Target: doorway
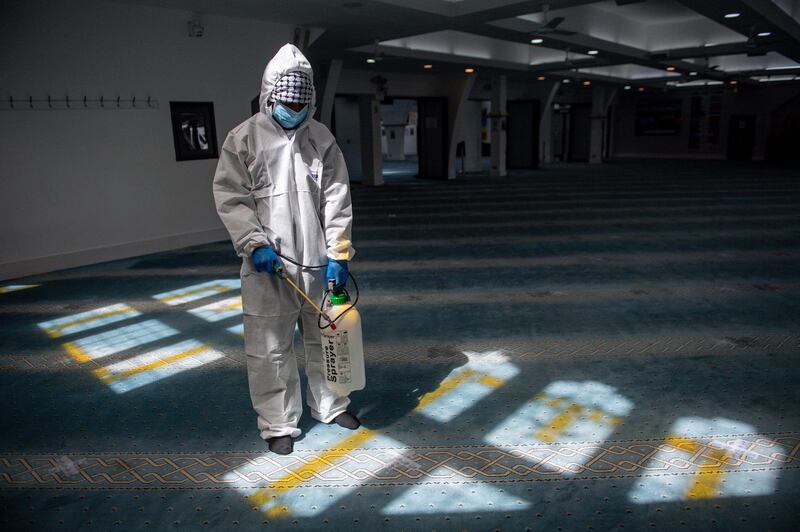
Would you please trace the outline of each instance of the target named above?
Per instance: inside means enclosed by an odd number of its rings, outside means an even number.
[[[751,161],[754,148],[756,117],[755,115],[732,115],[730,118],[728,141],[728,160],[737,161]]]
[[[507,102],[507,168],[530,169],[538,167],[539,157],[539,138],[540,104],[538,100],[517,100]]]
[[[588,162],[590,158],[591,144],[591,104],[572,104],[569,110],[569,141],[568,145],[569,149],[566,158],[567,161],[574,162]]]
[[[448,179],[447,169],[448,161],[447,129],[447,98],[420,98],[417,100],[418,110],[417,146],[419,166],[418,177],[432,179]]]
[[[381,146],[383,177],[385,182],[389,183],[416,177],[419,173],[419,161],[417,149],[418,105],[416,99],[402,98],[391,98],[380,104],[381,122]]]

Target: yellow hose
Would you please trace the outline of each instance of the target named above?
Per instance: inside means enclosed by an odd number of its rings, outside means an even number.
[[[310,297],[298,286],[289,278],[289,276],[282,272],[278,272],[279,276],[292,286],[314,309],[322,317],[329,323],[332,329],[336,329],[335,325],[330,319]]]

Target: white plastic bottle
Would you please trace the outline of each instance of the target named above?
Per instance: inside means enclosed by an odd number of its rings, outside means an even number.
[[[329,388],[341,396],[347,396],[351,391],[363,389],[365,385],[365,376],[361,319],[357,309],[348,303],[346,294],[337,295],[329,294],[331,305],[325,308],[326,315],[335,323],[336,328],[329,327],[322,330],[322,345],[324,360],[326,381]]]

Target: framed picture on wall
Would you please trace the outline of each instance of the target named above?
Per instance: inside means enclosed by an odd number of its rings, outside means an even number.
[[[213,102],[170,102],[174,144],[177,161],[217,158],[218,152],[213,105]]]

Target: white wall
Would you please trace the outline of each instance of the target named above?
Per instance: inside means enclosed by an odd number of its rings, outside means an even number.
[[[361,182],[363,175],[361,156],[361,138],[359,108],[358,98],[353,97],[336,97],[334,106],[335,122],[335,132],[338,143],[345,159],[351,181]]]
[[[58,2],[33,0],[5,2],[0,29],[0,71],[3,77],[1,98],[83,97],[151,96],[159,101],[158,110],[78,110],[0,111],[0,158],[3,162],[0,184],[0,279],[227,238],[214,209],[210,184],[217,160],[175,162],[169,110],[169,101],[213,101],[219,145],[229,130],[249,116],[249,102],[258,91],[264,66],[279,46],[293,38],[290,26],[225,17],[204,16],[205,34],[202,38],[188,38],[186,23],[191,13],[89,0]]]
[[[464,171],[469,172],[477,172],[481,170],[481,101],[471,100],[465,103],[463,126],[463,135],[465,143],[465,152]]]

